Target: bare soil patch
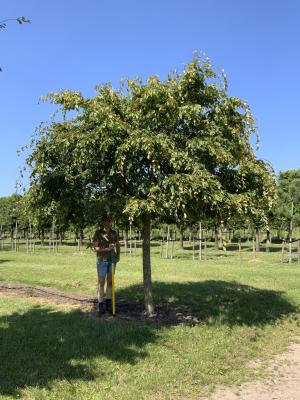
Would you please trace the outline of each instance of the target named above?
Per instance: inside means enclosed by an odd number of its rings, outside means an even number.
[[[130,301],[123,299],[118,299],[116,303],[116,315],[113,319],[125,321],[129,321],[155,326],[184,324],[193,326],[201,322],[200,318],[189,311],[178,308],[171,308],[168,303],[160,303],[156,305],[156,314],[149,319],[144,312],[144,306],[141,302],[135,301]],[[97,317],[97,298],[90,296],[86,296],[70,293],[61,292],[55,289],[44,287],[21,284],[0,284],[0,295],[25,298],[48,304],[59,305],[66,305],[78,308],[92,317]],[[112,319],[111,315],[107,313],[100,317],[102,319]]]

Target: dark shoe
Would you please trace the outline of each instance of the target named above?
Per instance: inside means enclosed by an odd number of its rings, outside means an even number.
[[[110,313],[112,313],[112,303],[111,299],[106,299],[106,311]]]
[[[99,303],[98,304],[98,316],[99,316],[103,315],[105,311],[103,302]]]

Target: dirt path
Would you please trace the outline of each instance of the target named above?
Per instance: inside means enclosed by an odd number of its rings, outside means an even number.
[[[263,380],[254,381],[239,385],[230,388],[222,386],[218,387],[209,399],[210,400],[300,400],[300,344],[294,343],[289,345],[288,350],[270,360],[268,370],[268,377]],[[200,398],[199,400],[205,400]]]

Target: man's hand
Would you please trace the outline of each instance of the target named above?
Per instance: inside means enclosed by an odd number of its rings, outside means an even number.
[[[112,243],[110,243],[108,247],[101,246],[99,242],[93,242],[93,249],[97,252],[110,251],[115,249],[116,245]]]
[[[93,242],[92,245],[92,249],[93,247],[94,251],[99,252],[101,251],[101,247],[99,242]]]

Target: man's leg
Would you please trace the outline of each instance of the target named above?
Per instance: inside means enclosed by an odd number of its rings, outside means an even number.
[[[102,314],[104,311],[104,292],[105,278],[102,278],[98,279],[98,308],[99,314]]]
[[[106,274],[105,267],[104,263],[101,261],[97,261],[98,282],[98,294],[97,292],[98,298],[98,305],[99,315],[103,313],[104,311],[104,292],[105,278]]]
[[[104,290],[105,282],[105,278],[102,278],[98,279],[98,303],[102,303],[104,299]]]

